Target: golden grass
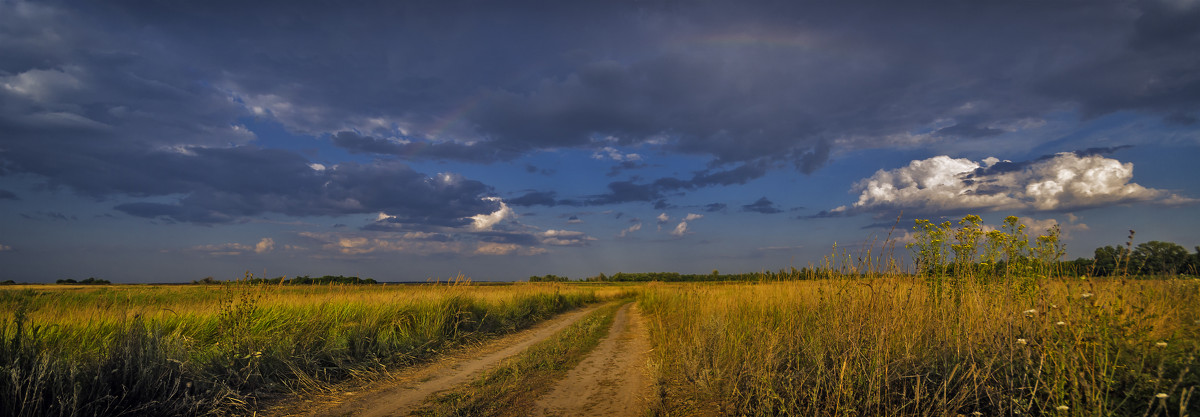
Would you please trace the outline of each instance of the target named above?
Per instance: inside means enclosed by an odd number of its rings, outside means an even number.
[[[738,415],[994,415],[1124,415],[1196,409],[1189,396],[1200,380],[1191,370],[1200,347],[1200,297],[1196,281],[1052,281],[1030,294],[1010,291],[1007,287],[967,284],[959,300],[933,299],[925,284],[903,278],[728,285],[650,285],[639,300],[649,317],[657,372],[663,395],[656,413],[666,415],[707,414]]]
[[[0,415],[81,415],[131,412],[135,414],[204,414],[253,409],[253,400],[263,393],[318,390],[337,380],[370,374],[420,361],[447,347],[526,327],[560,312],[626,293],[622,287],[570,286],[559,284],[470,285],[308,286],[226,284],[207,286],[22,286],[0,290],[0,308],[13,312],[0,320],[0,368],[7,377],[0,380],[0,395],[6,404]]]

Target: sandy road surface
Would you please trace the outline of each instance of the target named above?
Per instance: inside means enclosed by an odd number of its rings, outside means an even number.
[[[534,408],[534,415],[551,416],[636,416],[644,413],[645,399],[651,392],[650,377],[645,373],[650,347],[646,326],[634,303],[630,303],[619,309],[608,334],[588,357],[575,368],[550,392],[538,400]]]
[[[490,342],[478,349],[469,349],[399,374],[395,380],[378,384],[368,391],[359,393],[345,393],[315,404],[305,406],[303,411],[291,412],[284,410],[268,414],[283,415],[322,416],[358,416],[367,417],[406,416],[431,395],[478,378],[483,372],[498,365],[502,360],[520,353],[532,345],[547,338],[571,324],[598,307],[589,307],[564,314],[534,327]]]

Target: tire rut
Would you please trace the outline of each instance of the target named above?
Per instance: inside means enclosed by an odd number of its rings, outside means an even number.
[[[637,416],[644,412],[647,397],[651,392],[651,380],[646,371],[650,345],[646,326],[634,302],[619,309],[608,334],[588,357],[575,368],[548,393],[539,399],[534,407],[534,415],[549,416]]]

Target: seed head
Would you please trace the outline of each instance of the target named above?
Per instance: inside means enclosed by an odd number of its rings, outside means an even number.
[[[1157,342],[1155,345],[1156,347],[1163,348],[1167,347],[1168,344],[1165,342]]]
[[[1062,321],[1059,321],[1055,323],[1057,324],[1055,325],[1060,326],[1065,326],[1066,324],[1066,323]]]
[[[1022,338],[1016,340],[1017,344],[1021,345],[1025,345],[1027,344],[1027,340]]]
[[[1065,411],[1069,410],[1069,407],[1065,405],[1061,405],[1056,407],[1056,409],[1059,411]]]
[[[1028,309],[1030,310],[1026,310],[1022,313],[1027,317],[1031,317],[1037,314],[1037,310],[1035,309]]]
[[[1080,294],[1080,297],[1083,298],[1089,298],[1093,296],[1093,295],[1094,294],[1085,292],[1085,293]]]
[[[1165,393],[1158,393],[1157,395],[1156,393],[1156,398],[1160,399],[1164,399],[1168,398],[1168,395]]]

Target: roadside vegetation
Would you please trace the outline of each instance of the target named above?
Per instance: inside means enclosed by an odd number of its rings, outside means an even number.
[[[658,387],[654,415],[1001,416],[1036,415],[1068,416],[1197,415],[1200,403],[1193,398],[1200,381],[1196,359],[1200,354],[1200,281],[1179,275],[1149,279],[1127,275],[1095,277],[1067,268],[1055,228],[1031,239],[1014,216],[997,230],[984,230],[976,216],[966,216],[957,226],[918,221],[910,245],[916,274],[896,268],[891,242],[856,254],[833,252],[821,267],[825,280],[713,284],[652,284],[645,287],[638,301],[649,322]],[[1118,259],[1133,272],[1138,261],[1128,250]]]
[[[0,311],[8,312],[0,323],[0,416],[167,415],[236,414],[252,411],[263,396],[319,390],[345,378],[364,377],[429,359],[440,350],[526,327],[561,312],[616,296],[620,289],[574,288],[556,284],[487,286],[469,285],[352,285],[298,286],[229,283],[205,286],[107,286],[95,288],[52,286],[13,286],[0,291]]]

